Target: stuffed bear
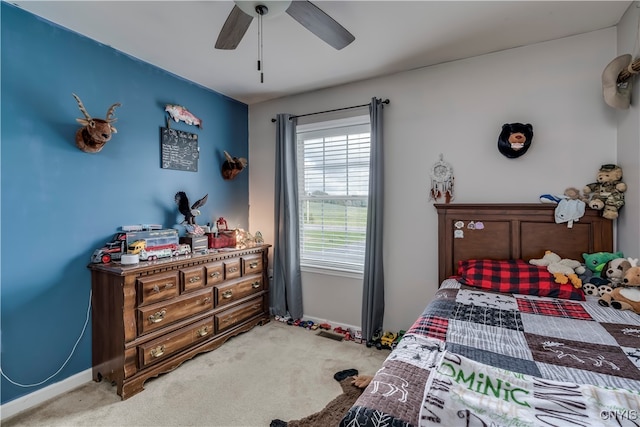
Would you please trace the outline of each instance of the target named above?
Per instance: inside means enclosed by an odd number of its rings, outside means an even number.
[[[594,277],[600,277],[602,269],[604,268],[604,264],[608,261],[618,258],[624,258],[623,252],[617,252],[613,253],[609,252],[598,252],[593,254],[583,253],[582,255],[584,259],[586,268],[592,271]]]
[[[622,180],[622,169],[618,166],[614,164],[606,164],[601,166],[596,178],[596,182],[586,185],[583,189],[584,195],[589,199],[588,206],[593,209],[602,211],[602,216],[612,220],[617,218],[619,210],[625,205],[624,193],[627,189],[626,185]]]
[[[533,135],[532,124],[512,123],[507,123],[502,126],[502,130],[498,139],[498,149],[503,155],[509,158],[516,158],[521,156],[526,153],[532,143]]]
[[[640,315],[640,267],[631,267],[626,272],[622,281],[623,286],[613,289],[611,293],[605,294],[598,300],[599,305],[607,307],[610,306],[616,309],[623,310],[631,310]]]
[[[548,271],[554,275],[555,281],[557,283],[564,284],[570,281],[576,289],[582,287],[582,282],[576,274],[581,274],[585,271],[585,267],[578,261],[569,259],[563,259],[554,252],[547,250],[542,259],[532,259],[528,262],[533,265],[542,266],[546,266]]]

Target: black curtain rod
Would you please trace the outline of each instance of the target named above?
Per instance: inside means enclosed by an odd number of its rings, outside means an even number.
[[[291,116],[290,119],[314,115],[327,113],[345,110],[364,107],[370,105],[370,103],[366,104],[365,104],[354,106],[346,107],[334,109],[311,113]],[[380,102],[384,104],[389,104],[390,102],[389,98],[381,101]],[[272,122],[276,122],[276,118],[272,118],[271,120]]]

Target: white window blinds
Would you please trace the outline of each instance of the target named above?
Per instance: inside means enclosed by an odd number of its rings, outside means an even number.
[[[325,268],[357,272],[363,272],[364,258],[368,192],[370,147],[370,128],[368,115],[351,118],[298,126],[297,134],[298,154],[298,170],[300,218],[300,253],[302,266]]]

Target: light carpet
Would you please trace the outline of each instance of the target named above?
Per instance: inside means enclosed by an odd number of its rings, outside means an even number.
[[[91,382],[65,394],[3,421],[3,427],[20,426],[236,426],[269,426],[271,419],[297,420],[319,411],[343,391],[333,376],[336,372],[353,368],[364,374],[373,375],[381,366],[389,352],[349,341],[337,341],[317,336],[316,332],[272,320],[230,340],[214,351],[202,354],[186,362],[174,371],[146,381],[144,391],[124,401],[116,394],[115,388],[106,382]]]

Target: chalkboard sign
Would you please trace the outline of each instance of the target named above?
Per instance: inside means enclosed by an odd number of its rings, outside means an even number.
[[[198,144],[198,135],[178,130],[167,128],[161,128],[161,166],[162,168],[197,172],[198,168],[199,151]]]

